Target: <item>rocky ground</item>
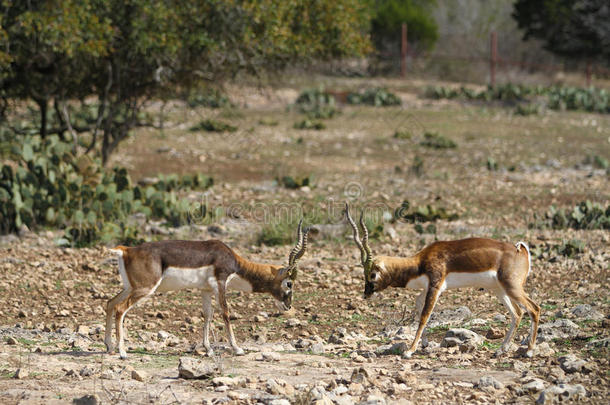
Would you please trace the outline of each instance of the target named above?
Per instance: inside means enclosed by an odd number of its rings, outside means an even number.
[[[233,292],[229,295],[234,329],[247,355],[235,357],[226,348],[226,336],[218,313],[215,318],[213,340],[217,355],[209,359],[200,352],[203,319],[198,291],[181,291],[154,295],[126,316],[128,360],[103,353],[105,302],[121,289],[115,257],[103,246],[82,249],[58,248],[54,243],[62,231],[24,232],[0,237],[0,403],[55,404],[77,400],[81,403],[341,403],[550,403],[556,400],[604,404],[609,396],[610,301],[609,290],[610,234],[601,230],[552,230],[538,222],[552,205],[570,209],[584,198],[608,206],[610,185],[607,173],[583,162],[589,153],[610,156],[610,119],[588,114],[557,114],[552,117],[515,118],[501,109],[491,111],[457,104],[432,104],[404,92],[405,110],[346,109],[323,131],[294,132],[291,121],[283,121],[285,101],[297,92],[278,90],[256,102],[244,96],[240,127],[256,126],[261,114],[281,120],[278,127],[256,129],[266,136],[242,139],[262,141],[256,149],[234,153],[236,138],[209,135],[215,142],[207,143],[179,128],[161,137],[143,130],[130,143],[137,153],[119,152],[114,159],[128,165],[134,177],[150,175],[151,161],[159,162],[159,170],[198,170],[212,173],[217,181],[213,189],[186,198],[226,209],[226,216],[173,230],[148,222],[146,232],[157,238],[220,238],[250,260],[284,263],[292,246],[271,247],[255,244],[257,234],[280,202],[321,212],[308,252],[301,261],[292,311],[278,314],[271,297]],[[358,253],[341,218],[340,203],[347,198],[389,214],[406,198],[415,205],[426,204],[447,208],[460,216],[456,221],[437,220],[434,231],[419,233],[411,223],[386,222],[380,235],[370,243],[376,255],[410,255],[432,241],[481,235],[511,242],[526,240],[535,256],[525,290],[543,308],[537,348],[532,359],[523,356],[522,342],[530,326],[525,316],[509,354],[494,358],[508,325],[506,311],[491,293],[469,289],[446,291],[440,299],[428,329],[426,343],[409,359],[401,358],[406,343],[410,343],[416,326],[411,316],[417,291],[389,289],[367,301],[362,299],[363,280]],[[400,110],[415,114],[424,126],[440,130],[458,142],[457,150],[433,151],[392,137]],[[273,181],[277,175],[306,173],[309,168],[315,174],[313,186],[286,190]],[[560,247],[573,238],[584,242],[582,251],[565,256]],[[484,167],[488,154],[501,164],[496,172]],[[422,173],[410,170],[416,155],[423,159]],[[519,134],[534,133],[525,145]],[[174,119],[189,115],[174,111]]]

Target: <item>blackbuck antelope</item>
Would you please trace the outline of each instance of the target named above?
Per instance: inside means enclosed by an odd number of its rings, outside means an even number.
[[[523,288],[531,268],[531,259],[528,246],[521,241],[514,245],[490,239],[473,238],[451,241],[441,241],[430,244],[411,257],[399,257],[373,256],[368,243],[368,231],[363,220],[364,210],[359,218],[364,236],[360,239],[358,227],[350,215],[349,207],[346,203],[346,216],[353,230],[354,241],[360,250],[365,279],[364,297],[366,298],[389,287],[406,287],[423,290],[416,301],[416,308],[419,318],[419,325],[413,342],[404,356],[409,358],[417,348],[422,333],[441,293],[447,289],[467,287],[485,288],[494,292],[510,313],[512,321],[501,348],[495,353],[498,355],[507,351],[523,314],[519,305],[523,305],[532,320],[527,355],[532,356],[537,334],[540,312],[540,307],[528,297]]]
[[[126,358],[123,325],[125,314],[137,303],[157,291],[162,292],[192,288],[203,290],[203,312],[204,316],[203,337],[203,344],[209,356],[214,354],[209,340],[209,330],[213,314],[212,297],[216,295],[221,309],[230,344],[236,355],[243,355],[244,351],[237,345],[229,318],[229,310],[226,298],[226,289],[233,289],[249,292],[269,293],[274,297],[280,310],[287,310],[291,308],[293,283],[297,275],[297,263],[306,251],[308,229],[302,231],[302,219],[298,227],[297,243],[290,253],[287,266],[255,263],[241,257],[225,244],[219,240],[197,241],[165,241],[145,243],[136,247],[118,246],[111,250],[119,255],[119,271],[123,284],[123,290],[107,303],[105,342],[108,352],[113,352],[113,344],[111,335],[114,317],[120,358]]]

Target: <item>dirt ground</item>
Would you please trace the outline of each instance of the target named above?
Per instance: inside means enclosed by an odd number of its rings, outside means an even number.
[[[261,228],[276,217],[302,215],[320,225],[299,268],[292,311],[278,314],[270,296],[232,292],[229,297],[236,336],[248,354],[237,357],[228,352],[220,315],[215,316],[213,340],[219,354],[211,359],[198,353],[203,323],[199,292],[190,290],[155,295],[127,315],[129,359],[103,353],[105,302],[121,289],[115,258],[104,246],[81,249],[55,247],[59,231],[50,230],[0,238],[0,403],[55,404],[94,394],[101,403],[276,403],[423,403],[530,403],[540,398],[602,404],[609,395],[608,343],[610,320],[609,279],[610,269],[610,233],[599,230],[555,230],[533,225],[553,206],[570,209],[584,199],[608,206],[610,189],[608,173],[587,163],[594,154],[610,160],[610,117],[595,114],[546,112],[543,116],[515,117],[511,108],[421,99],[423,82],[325,79],[326,88],[355,88],[381,84],[397,91],[404,105],[385,108],[341,106],[341,115],[325,122],[326,130],[294,130],[293,124],[304,117],[289,107],[302,88],[286,85],[262,89],[241,86],[227,89],[237,108],[228,110],[187,109],[177,101],[166,108],[168,116],[163,133],[143,128],[121,146],[112,163],[126,166],[136,180],[162,173],[205,173],[214,176],[215,184],[209,191],[183,196],[225,214],[153,236],[160,238],[221,239],[250,260],[284,263],[292,246],[262,247],[255,243]],[[383,218],[407,199],[413,206],[429,204],[459,215],[456,221],[437,220],[435,233],[417,233],[412,223],[386,223],[380,237],[370,242],[375,255],[410,255],[432,241],[484,236],[512,242],[527,241],[535,255],[526,290],[542,308],[540,348],[530,360],[517,348],[529,329],[529,318],[525,317],[508,356],[493,357],[506,331],[508,314],[491,293],[469,289],[446,291],[440,299],[428,331],[428,344],[408,360],[387,345],[411,340],[415,326],[411,314],[418,291],[389,289],[367,301],[361,298],[364,286],[358,253],[341,218],[341,205],[347,199]],[[451,328],[466,328],[483,337],[474,347],[441,347],[446,333]],[[229,134],[191,133],[187,128],[210,116],[238,126],[238,131]],[[457,149],[431,150],[418,144],[425,131],[437,132],[457,142]],[[179,363],[191,359],[217,378],[179,379]],[[284,176],[312,176],[313,185],[295,190],[284,189],[274,180]],[[571,257],[562,256],[557,248],[573,238],[584,242],[584,251]],[[393,132],[405,129],[413,133],[412,139],[396,139]],[[498,170],[487,169],[489,158],[498,163]]]

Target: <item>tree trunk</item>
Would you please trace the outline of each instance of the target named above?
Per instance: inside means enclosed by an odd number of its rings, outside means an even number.
[[[45,139],[47,134],[47,120],[48,100],[46,99],[38,99],[36,100],[35,100],[39,107],[40,113],[41,122],[40,127],[40,135],[42,139]]]

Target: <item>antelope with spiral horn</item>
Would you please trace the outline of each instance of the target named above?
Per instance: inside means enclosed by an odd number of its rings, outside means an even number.
[[[459,240],[434,242],[410,257],[373,256],[368,243],[368,231],[363,220],[364,209],[360,217],[363,236],[360,240],[358,227],[350,215],[348,203],[344,211],[353,231],[353,238],[361,253],[361,262],[364,268],[365,282],[364,298],[369,298],[375,293],[390,287],[406,287],[423,290],[416,301],[416,308],[419,318],[419,324],[414,340],[403,356],[409,358],[417,348],[421,336],[437,301],[442,292],[447,289],[467,287],[485,288],[493,292],[509,311],[511,316],[511,324],[501,347],[495,355],[507,352],[523,314],[520,305],[524,307],[532,319],[527,354],[528,358],[532,356],[536,340],[540,314],[540,307],[524,292],[524,286],[531,267],[531,259],[528,246],[523,242],[512,244],[484,238],[471,238]]]
[[[256,263],[241,257],[220,240],[196,241],[185,241],[175,240],[145,243],[135,247],[118,246],[111,250],[119,255],[119,271],[123,284],[123,290],[107,303],[105,342],[108,352],[113,352],[113,344],[111,334],[114,320],[120,358],[127,358],[124,343],[123,323],[125,315],[134,305],[157,291],[162,292],[192,288],[202,289],[203,293],[203,311],[204,315],[203,344],[209,356],[214,354],[209,339],[209,331],[213,313],[212,297],[216,296],[220,307],[231,347],[236,355],[243,355],[244,351],[236,342],[229,318],[229,310],[226,298],[226,289],[234,289],[246,292],[269,293],[275,298],[279,309],[290,310],[292,303],[293,284],[297,275],[297,263],[306,251],[309,228],[303,231],[301,219],[297,232],[297,243],[290,253],[287,266]]]

